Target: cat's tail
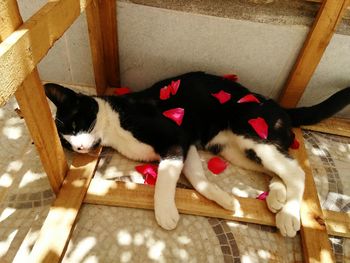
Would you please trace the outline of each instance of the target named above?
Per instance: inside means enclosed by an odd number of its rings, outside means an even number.
[[[286,110],[290,117],[293,125],[295,127],[302,125],[309,125],[317,123],[324,119],[330,117],[341,110],[346,106],[350,104],[350,87],[348,87],[339,91],[324,101],[316,105],[308,107],[302,107],[298,108],[286,109]]]

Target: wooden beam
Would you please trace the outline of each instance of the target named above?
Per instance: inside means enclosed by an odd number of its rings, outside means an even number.
[[[120,76],[119,61],[118,42],[117,15],[116,0],[97,0],[100,20],[100,24],[102,36],[103,50],[104,54],[105,72],[107,80],[109,86],[120,87]]]
[[[349,0],[324,0],[313,25],[301,50],[279,99],[281,105],[288,108],[295,107],[298,103],[304,92],[327,46],[333,35],[338,24],[341,20],[343,14],[349,4]]]
[[[77,154],[75,155],[67,176],[57,197],[50,209],[49,213],[42,227],[38,238],[30,254],[30,258],[29,262],[44,262],[51,263],[60,262],[63,256],[71,234],[73,226],[79,211],[83,200],[97,166],[101,147],[92,154],[81,155]]]
[[[54,192],[57,194],[67,172],[68,168],[66,160],[51,113],[37,70],[35,69],[25,80],[15,93],[17,100],[26,123],[39,154],[42,164],[47,175],[51,186]],[[9,1],[1,1],[1,7],[6,9],[0,9],[1,13],[0,28],[3,28],[0,32],[0,38],[5,39],[22,24],[22,21],[16,1],[13,0]],[[5,2],[7,6],[3,6]]]
[[[15,92],[17,88],[21,85],[28,75],[33,71],[36,66],[54,44],[56,40],[60,38],[67,29],[92,0],[54,0],[49,2],[14,32],[5,39],[0,45],[0,106],[4,104]]]
[[[337,135],[346,137],[350,137],[350,120],[348,119],[338,118],[332,117],[334,118],[329,118],[317,124],[313,125],[302,126],[303,129],[315,131],[320,132]]]
[[[331,246],[329,242],[326,226],[324,218],[318,197],[317,192],[309,162],[307,156],[301,129],[293,129],[297,139],[300,143],[300,146],[298,150],[291,151],[292,155],[296,158],[305,172],[305,187],[301,209],[301,233],[304,256],[304,260],[307,262],[325,262],[323,263],[335,262]]]
[[[243,198],[237,197],[240,204],[240,209],[234,213],[222,208],[214,202],[207,199],[194,190],[176,188],[176,205],[180,213],[233,220],[273,226],[275,223],[275,216],[267,208],[266,203],[256,199],[248,198]],[[144,209],[154,209],[154,187],[146,185],[131,183],[126,183],[100,179],[93,179],[83,203],[139,208]]]
[[[102,35],[103,28],[101,26],[100,22],[100,18],[99,5],[98,0],[93,0],[91,4],[86,8],[86,13],[88,28],[91,52],[94,71],[94,75],[96,88],[96,93],[99,95],[104,94],[106,90],[108,85],[107,80],[105,63],[104,54],[103,42]]]
[[[350,238],[350,213],[340,212],[336,212],[327,210],[323,210],[324,218],[325,216],[325,221],[327,226],[327,230],[328,234],[341,237]]]
[[[18,89],[15,94],[18,103],[25,120],[25,121],[40,157],[44,169],[48,177],[48,179],[53,191],[57,194],[66,175],[68,168],[66,159],[58,134],[46,97],[39,75],[36,69],[26,78],[26,79]]]

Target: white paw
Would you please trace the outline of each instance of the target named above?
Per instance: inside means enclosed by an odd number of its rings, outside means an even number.
[[[286,188],[283,186],[279,187],[271,187],[268,195],[266,199],[266,202],[268,207],[271,212],[275,213],[280,210],[281,210],[284,205],[285,205],[286,199]]]
[[[162,202],[156,202],[155,205],[155,215],[157,223],[163,228],[167,230],[170,230],[175,229],[179,220],[179,214],[177,209],[175,205],[175,203],[170,204],[166,202],[160,203]]]
[[[280,231],[283,236],[293,237],[297,234],[295,233],[300,230],[300,210],[299,206],[291,206],[285,205],[282,209],[281,211],[276,214],[276,225],[277,227]]]

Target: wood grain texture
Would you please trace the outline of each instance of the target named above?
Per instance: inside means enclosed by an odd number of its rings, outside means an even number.
[[[327,227],[327,231],[330,235],[339,236],[347,238],[350,238],[350,213],[329,211],[330,210],[323,210],[323,215],[324,213],[325,220]]]
[[[66,160],[51,113],[37,70],[35,68],[32,73],[30,73],[15,93],[16,98],[27,126],[30,132],[32,137],[53,191],[57,194],[68,169]],[[0,6],[9,10],[1,10],[1,15],[6,14],[9,16],[2,16],[3,19],[0,20],[0,28],[3,28],[0,32],[0,38],[5,39],[22,24],[22,20],[16,1],[7,1],[6,7],[3,0]]]
[[[297,106],[297,105],[305,90],[316,68],[319,63],[326,48],[333,35],[338,24],[341,20],[343,14],[349,4],[349,0],[324,0],[321,6],[317,16],[300,52],[279,99],[280,104],[285,107],[289,108]]]
[[[320,122],[320,123],[313,125],[302,126],[303,129],[315,131],[330,134],[342,136],[346,137],[350,137],[350,120],[348,119],[339,118],[333,117],[334,118],[329,118]]]
[[[308,160],[301,129],[293,129],[294,132],[298,141],[300,142],[300,146],[298,150],[291,150],[291,154],[296,158],[305,172],[305,189],[301,209],[301,224],[302,222],[301,231],[302,243],[305,262],[325,262],[323,263],[335,262],[331,246],[329,242],[325,221],[319,201],[309,161]]]
[[[91,50],[95,81],[96,89],[96,94],[100,95],[104,94],[107,88],[107,77],[104,52],[102,33],[103,28],[101,27],[100,20],[100,15],[99,4],[98,0],[93,0],[91,4],[86,8],[86,15],[88,27],[90,46]]]
[[[42,227],[38,238],[30,254],[29,262],[43,262],[52,263],[59,262],[63,256],[71,234],[73,227],[75,221],[85,195],[95,171],[98,163],[98,157],[101,151],[100,147],[94,154],[84,155],[75,154],[72,164],[56,199],[51,207],[47,217]]]
[[[6,38],[0,45],[0,106],[4,104],[15,92],[18,87],[22,84],[25,79],[34,69],[39,62],[53,45],[57,39],[59,39],[68,28],[92,0],[58,0],[49,2],[14,32]]]
[[[116,0],[98,0],[99,9],[100,17],[100,24],[101,28],[102,38],[106,76],[109,87],[110,86],[120,87],[120,74],[119,63],[118,42],[117,19],[116,4]]]
[[[267,207],[265,202],[256,199],[248,198],[237,198],[240,204],[240,209],[234,213],[231,211],[225,210],[214,202],[207,199],[194,190],[176,188],[176,205],[180,213],[227,219],[273,226],[275,223],[275,218],[273,214],[267,210]],[[85,203],[138,208],[147,209],[153,209],[154,195],[154,187],[146,185],[131,183],[114,182],[114,181],[98,179],[93,179],[91,183],[84,201]]]

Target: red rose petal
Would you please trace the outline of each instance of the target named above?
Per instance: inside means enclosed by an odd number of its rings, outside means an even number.
[[[231,81],[236,82],[238,81],[238,76],[234,74],[227,74],[222,77],[225,79],[227,79]]]
[[[226,92],[222,90],[219,91],[219,92],[215,94],[210,94],[213,96],[218,99],[221,104],[225,103],[231,99],[231,94]]]
[[[217,174],[222,173],[227,167],[227,162],[218,157],[212,157],[208,162],[208,168],[212,173]]]
[[[256,199],[264,201],[262,200],[266,200],[267,197],[269,193],[270,192],[262,192],[261,194],[256,197]]]
[[[155,185],[157,179],[157,175],[158,165],[150,164],[145,164],[141,165],[135,166],[135,170],[140,173],[145,177],[145,184],[154,185]]]
[[[160,89],[160,99],[162,100],[166,100],[170,98],[170,95],[171,91],[169,87],[167,86],[166,86]]]
[[[178,125],[180,126],[182,123],[182,122],[184,115],[184,109],[182,108],[175,108],[163,112],[163,115],[168,118],[172,120]]]
[[[260,117],[259,117],[255,119],[250,119],[248,122],[259,136],[264,139],[267,139],[268,135],[268,126],[264,119]]]
[[[292,149],[299,149],[300,145],[299,141],[298,141],[295,137],[290,147]]]
[[[174,95],[176,94],[179,88],[180,84],[181,79],[180,81],[180,79],[176,81],[172,81],[170,85],[171,94]]]
[[[121,88],[116,88],[113,93],[117,95],[122,95],[126,94],[131,93],[131,92],[130,88],[126,87],[119,87]]]
[[[254,102],[260,103],[260,101],[254,96],[255,95],[249,94],[243,97],[239,100],[238,99],[237,103],[241,103]]]

